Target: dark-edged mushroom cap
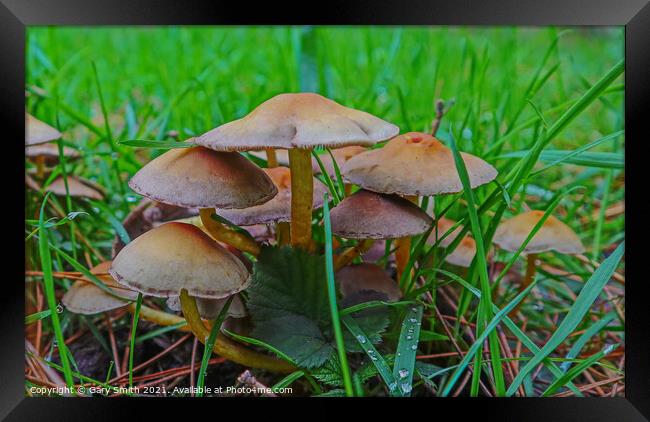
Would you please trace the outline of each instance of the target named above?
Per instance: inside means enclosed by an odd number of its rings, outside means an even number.
[[[161,297],[179,296],[181,289],[187,289],[189,295],[197,297],[217,299],[229,296],[246,288],[250,276],[244,264],[200,229],[190,224],[168,222],[143,234],[124,247],[114,259],[109,273],[119,283],[144,294]]]
[[[171,149],[150,162],[137,172],[129,182],[129,186],[136,192],[156,201],[187,208],[246,208],[266,202],[277,194],[277,190],[271,180],[260,168],[238,153],[218,152],[201,147]]]
[[[275,96],[261,104],[246,116],[218,127],[193,140],[197,144],[219,151],[258,150],[272,148],[288,149],[295,148],[313,148],[319,146],[324,146],[333,148],[351,145],[371,145],[396,135],[399,131],[398,127],[368,113],[343,106],[316,93],[288,93]]]
[[[568,226],[553,216],[551,214],[539,230],[527,245],[524,250],[525,253],[539,253],[552,250],[565,254],[580,254],[584,252],[584,246],[575,232]],[[544,215],[544,211],[534,210],[518,215],[501,223],[497,228],[495,233],[493,242],[501,248],[511,252],[516,252],[528,236],[534,227]]]
[[[381,148],[370,150],[353,156],[342,167],[342,174],[346,180],[365,189],[381,193],[390,193],[406,195],[428,196],[460,192],[463,188],[455,164],[452,151],[434,137],[426,133],[410,132],[392,139]],[[461,152],[470,179],[471,187],[475,188],[496,178],[497,172],[490,164],[475,156]]]
[[[397,283],[380,267],[374,264],[368,263],[362,263],[360,264],[355,264],[344,267],[336,273],[336,279],[339,284],[339,288],[344,298],[356,294],[362,291],[374,291],[382,293],[386,295],[389,301],[397,301],[402,297],[402,293]]]
[[[91,273],[97,276],[109,289],[127,300],[123,300],[111,295],[98,287],[85,277],[75,282],[62,298],[62,303],[69,311],[77,314],[90,315],[124,307],[130,303],[128,300],[132,301],[137,299],[138,293],[117,284],[107,273],[112,261],[106,261],[90,269]]]
[[[414,204],[407,200],[395,195],[380,194],[364,190],[359,190],[339,203],[331,212],[332,233],[345,238],[362,239],[390,239],[413,236],[426,232],[433,223],[433,219]]]
[[[74,176],[68,175],[67,179],[69,196],[73,197],[88,198],[88,199],[99,200],[103,199],[103,195],[97,190],[89,185],[89,183],[80,178]],[[66,196],[66,189],[65,182],[62,176],[58,176],[52,183],[45,187],[45,191],[51,192],[59,196]]]
[[[51,126],[29,114],[25,112],[25,126],[26,130],[25,145],[37,145],[53,141],[59,139],[62,135],[59,131]]]
[[[267,224],[275,222],[287,222],[291,221],[291,177],[290,170],[285,167],[277,167],[273,168],[263,169],[273,182],[277,189],[278,193],[273,199],[260,205],[242,209],[218,209],[216,213],[233,223],[239,226],[249,226],[257,224]],[[324,184],[315,179],[313,193],[313,210],[322,207],[323,201],[323,196],[327,189]]]

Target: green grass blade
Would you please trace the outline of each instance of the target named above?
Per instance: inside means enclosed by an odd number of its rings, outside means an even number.
[[[43,274],[44,287],[46,298],[50,312],[51,321],[55,336],[56,343],[58,347],[60,360],[62,364],[66,385],[71,389],[74,383],[70,361],[68,355],[69,351],[66,345],[57,311],[57,304],[55,295],[54,282],[52,271],[52,264],[49,246],[49,233],[44,224],[44,208],[50,193],[47,193],[41,205],[39,216],[39,252],[41,260],[41,267]]]
[[[400,396],[410,396],[412,388],[413,376],[417,351],[417,347],[420,337],[420,331],[423,308],[421,305],[408,307],[400,333],[393,370],[393,376],[399,383],[399,387],[398,391]]]
[[[197,385],[196,397],[203,397],[203,388],[209,360],[211,355],[221,327],[227,315],[227,312],[234,297],[234,294],[228,298],[217,317],[215,321],[214,321],[207,340],[205,343],[204,351],[197,379]]]
[[[492,312],[491,289],[487,270],[486,251],[483,241],[483,234],[476,209],[474,196],[465,164],[457,148],[455,139],[452,135],[450,138],[450,148],[452,151],[459,176],[463,186],[463,192],[467,202],[467,207],[470,220],[472,233],[476,243],[476,249],[475,264],[478,272],[482,295],[480,300],[483,305],[479,307],[479,314],[477,326],[477,336],[482,330],[484,325],[492,316]],[[505,393],[505,382],[500,355],[500,345],[495,331],[490,337],[488,343],[492,360],[492,371],[494,378],[497,396],[503,396]],[[473,374],[480,374],[480,367],[477,367]],[[477,353],[477,359],[481,359],[481,354]]]
[[[567,354],[566,359],[570,360],[576,358],[589,339],[595,335],[617,317],[616,313],[612,311],[591,325],[575,342]],[[567,371],[571,365],[571,361],[568,361],[561,364],[560,367],[563,371]]]
[[[328,293],[331,317],[332,317],[332,324],[344,382],[345,391],[348,396],[353,396],[354,393],[351,376],[351,372],[348,365],[341,326],[336,297],[336,290],[334,276],[333,258],[331,225],[328,200],[329,202],[328,194],[324,193],[323,215],[325,234],[325,251],[326,271],[328,287]]]
[[[129,373],[128,375],[129,387],[133,387],[133,364],[134,352],[136,340],[136,332],[143,297],[142,293],[138,293],[135,309],[133,315],[131,331],[130,336],[129,361]]]
[[[616,249],[600,266],[583,286],[575,302],[566,316],[551,337],[542,348],[519,372],[507,390],[506,395],[511,396],[516,391],[526,375],[531,371],[569,336],[582,320],[609,280],[615,270],[623,255],[625,242],[622,242]]]

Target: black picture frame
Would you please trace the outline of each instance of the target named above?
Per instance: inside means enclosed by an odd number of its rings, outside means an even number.
[[[448,1],[405,0],[388,2],[339,0],[308,4],[270,2],[252,5],[248,2],[151,0],[0,0],[0,61],[0,117],[6,138],[3,169],[5,186],[15,189],[4,201],[8,204],[24,192],[23,181],[24,161],[18,158],[24,145],[16,140],[24,136],[24,105],[26,25],[155,25],[178,24],[205,25],[235,24],[452,25],[625,25],[625,75],[625,121],[627,142],[626,159],[626,226],[635,230],[626,230],[626,326],[625,397],[621,398],[473,399],[466,398],[413,400],[413,404],[389,403],[392,408],[412,412],[413,406],[435,409],[435,415],[450,414],[462,418],[480,410],[480,418],[523,421],[635,421],[650,420],[650,316],[642,289],[647,282],[643,277],[643,217],[649,215],[647,201],[643,199],[643,154],[628,154],[647,143],[644,119],[648,115],[650,98],[650,5],[647,0],[614,1],[610,0],[464,0]],[[24,218],[19,205],[6,205],[2,214],[5,244],[3,289],[0,295],[0,417],[10,420],[102,420],[127,417],[147,405],[148,411],[170,415],[167,411],[189,405],[177,403],[179,399],[164,400],[155,398],[112,400],[98,398],[80,399],[24,398],[24,379],[23,278],[24,234],[18,220]],[[272,399],[254,407],[270,413],[269,407],[278,406],[275,410],[289,410],[287,400],[300,404],[306,399]],[[192,414],[200,410],[215,411],[215,402],[197,399],[191,404]],[[319,416],[330,412],[341,413],[338,399],[335,406],[317,406]],[[244,417],[251,417],[251,407],[238,399],[230,402],[242,409]],[[363,405],[364,410],[381,406],[379,400],[367,399],[373,406]]]

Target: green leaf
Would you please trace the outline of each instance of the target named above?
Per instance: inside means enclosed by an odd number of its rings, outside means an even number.
[[[563,162],[581,166],[601,168],[609,168],[620,169],[624,168],[624,157],[623,153],[602,152],[584,152],[576,154],[574,150],[544,150],[540,155],[540,160],[557,164]],[[517,151],[504,154],[497,158],[521,158],[526,156],[529,152],[529,150]]]
[[[610,256],[605,260],[584,285],[575,302],[564,319],[557,329],[539,352],[535,354],[527,364],[522,368],[509,387],[506,393],[509,397],[516,391],[526,375],[538,365],[569,336],[582,320],[611,277],[623,255],[624,251],[625,242],[622,242]]]
[[[247,291],[250,295],[248,304],[254,327],[250,335],[276,348],[291,358],[299,366],[307,368],[319,367],[327,361],[334,349],[334,341],[330,316],[324,258],[300,249],[285,247],[277,248],[265,247],[255,263],[251,284]],[[365,331],[372,342],[377,343],[381,341],[380,333],[384,331],[388,323],[387,314],[381,309],[366,310],[351,315],[359,326]],[[346,350],[361,351],[354,338],[346,332],[344,336]]]

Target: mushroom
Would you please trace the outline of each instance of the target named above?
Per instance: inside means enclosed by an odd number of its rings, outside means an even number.
[[[292,194],[291,243],[306,250],[311,240],[312,205],[313,183],[310,151],[314,148],[320,146],[333,148],[354,145],[372,145],[397,134],[400,128],[370,114],[343,106],[333,101],[314,93],[292,93],[278,95],[261,104],[245,117],[222,125],[194,139],[196,144],[220,151],[247,150],[260,150],[272,148],[288,149],[291,173]]]
[[[217,210],[220,215],[238,226],[250,226],[258,224],[285,223],[291,221],[291,177],[290,170],[285,167],[276,167],[263,170],[273,182],[277,189],[278,193],[274,198],[263,204],[241,209]],[[313,210],[322,207],[324,193],[328,191],[323,184],[318,181],[314,186],[312,204]],[[288,239],[289,234],[285,229],[289,227],[285,225],[278,225],[281,243],[287,243],[282,240]]]
[[[59,131],[51,126],[27,113],[25,113],[25,120],[26,130],[25,145],[29,146],[47,143],[59,139],[62,135]]]
[[[170,222],[161,225],[143,234],[124,247],[114,259],[108,273],[119,283],[144,294],[160,297],[180,296],[182,310],[191,330],[201,342],[206,343],[210,331],[202,323],[194,297],[209,299],[223,299],[246,288],[250,279],[247,269],[239,260],[200,229],[190,224]],[[221,336],[214,346],[215,352],[227,359],[245,365],[283,372],[287,372],[293,369],[290,365],[269,356],[257,353]]]
[[[387,193],[403,195],[416,204],[418,196],[431,196],[461,192],[463,187],[456,168],[452,151],[430,134],[417,132],[410,132],[391,139],[383,148],[366,151],[351,158],[342,166],[342,174],[347,181],[368,190],[380,193]],[[471,187],[475,188],[492,180],[497,176],[497,171],[488,163],[473,155],[461,152],[469,176]],[[398,239],[396,254],[398,277],[401,276],[409,260],[410,248],[410,238]]]
[[[115,292],[116,296],[110,294],[98,287],[85,277],[76,281],[64,295],[62,299],[62,303],[69,311],[77,314],[90,315],[100,313],[127,306],[132,301],[137,299],[138,293],[117,284],[107,273],[112,261],[105,261],[90,269],[90,272],[95,275],[112,291]]]
[[[52,183],[45,187],[45,190],[59,196],[65,196],[67,191],[71,197],[76,197],[96,200],[100,200],[104,197],[100,192],[93,187],[89,186],[90,182],[74,176],[68,175],[67,180],[68,189],[66,190],[65,181],[63,177],[57,177]]]
[[[396,195],[380,194],[364,190],[359,190],[339,203],[330,213],[332,233],[345,238],[358,239],[392,239],[413,236],[426,232],[433,225],[433,219],[414,204]],[[365,252],[372,245],[367,242],[359,244],[356,251],[350,250],[337,258],[335,266],[340,268],[347,264],[360,252]]]
[[[568,226],[550,214],[543,224],[523,250],[527,255],[527,266],[526,273],[523,279],[521,290],[525,290],[530,284],[535,276],[537,255],[547,251],[554,250],[560,253],[574,255],[583,253],[585,249],[577,234]],[[510,252],[517,252],[521,246],[545,213],[539,209],[523,213],[504,221],[497,227],[493,241],[499,247]],[[515,314],[519,306],[511,311],[511,315]]]
[[[277,194],[277,189],[269,177],[249,160],[235,152],[218,152],[202,147],[171,149],[150,162],[137,172],[129,182],[129,186],[136,192],[153,200],[180,207],[193,208],[200,208],[199,212],[203,225],[214,238],[244,251],[254,254],[259,253],[259,245],[251,238],[228,228],[212,218],[216,208],[230,209],[235,208],[246,208],[267,202]]]
[[[468,268],[476,254],[476,241],[467,233],[454,250],[444,258],[448,263],[462,267]],[[445,234],[453,227],[456,222],[452,220],[443,217],[436,220],[437,233],[435,229],[429,236],[427,240],[427,245],[434,245],[437,241],[440,246],[446,248],[456,239],[462,229],[460,226],[455,229],[448,235],[444,238],[438,241],[438,238]]]
[[[397,283],[380,267],[374,264],[368,263],[360,263],[347,266],[341,269],[336,273],[336,277],[341,293],[344,298],[366,291],[374,291],[385,295],[387,300],[392,302],[397,301],[402,298],[402,293]]]
[[[211,299],[197,298],[197,307],[202,318],[207,319],[213,319],[217,318],[228,298],[220,299]],[[246,310],[240,296],[236,293],[227,312],[227,316],[233,318],[243,318],[247,316]],[[177,296],[172,296],[167,299],[166,303],[169,308],[175,311],[181,311],[181,307],[180,298]]]
[[[53,165],[57,163],[60,157],[59,152],[58,145],[51,143],[42,144],[31,146],[27,146],[25,149],[25,156],[31,158],[38,159],[43,158],[48,165]],[[63,148],[63,155],[68,159],[74,159],[80,156],[78,151],[65,145]]]

